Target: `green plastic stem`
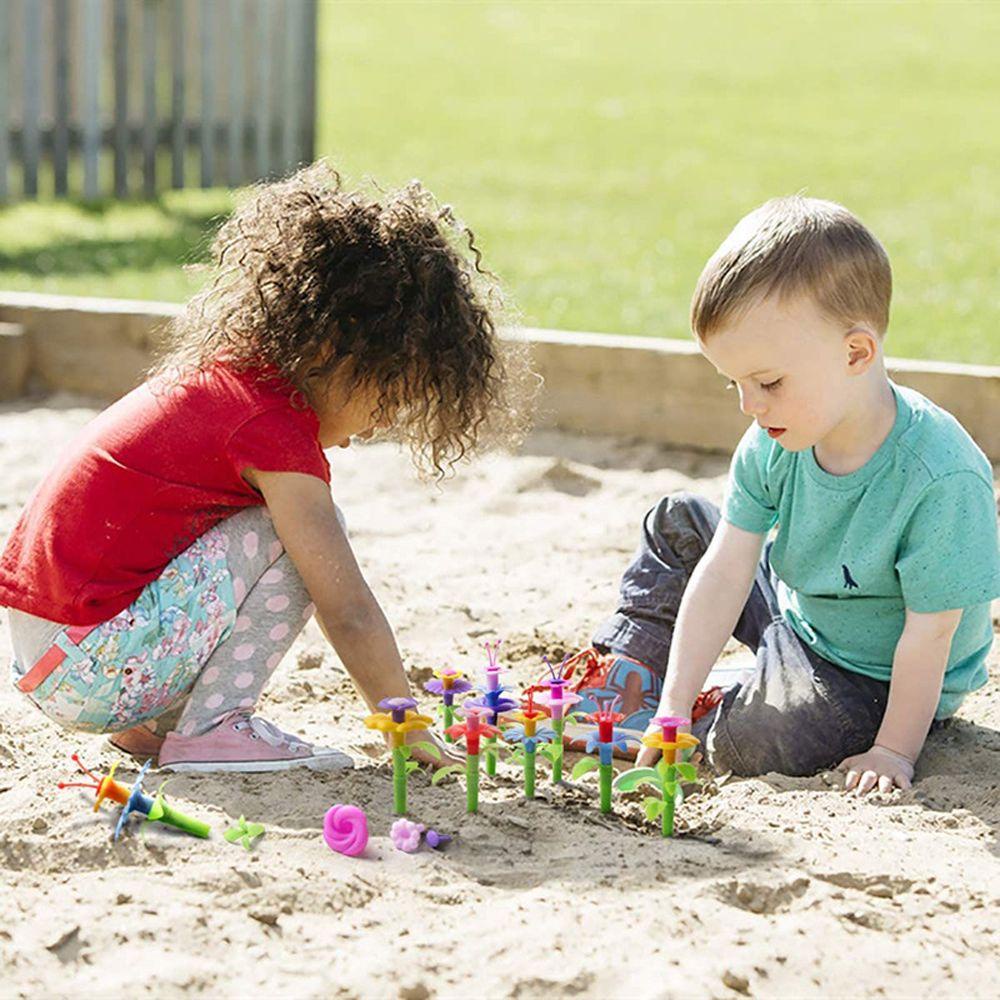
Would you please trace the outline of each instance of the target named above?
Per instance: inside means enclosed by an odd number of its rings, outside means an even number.
[[[445,704],[444,707],[444,726],[446,730],[454,724],[454,705]],[[445,738],[448,743],[455,743],[455,738],[445,733]]]
[[[495,776],[496,772],[496,753],[488,753],[486,756],[486,771],[489,776]],[[486,737],[486,743],[491,746],[496,744],[496,736]]]
[[[675,795],[665,793],[663,797],[664,799],[664,808],[661,815],[661,823],[662,837],[667,838],[672,837],[674,826]],[[666,773],[666,782],[676,781],[676,770],[675,765],[669,763]]]
[[[405,815],[407,807],[407,788],[406,759],[403,747],[394,747],[392,751],[393,761],[393,779],[394,811],[395,815]]]
[[[467,810],[468,813],[476,813],[478,809],[479,785],[479,755],[467,755],[467,762],[466,770]]]
[[[605,814],[611,812],[612,783],[614,772],[613,765],[609,764],[599,764],[600,792],[600,811]]]
[[[525,794],[528,799],[534,798],[535,794],[536,770],[536,753],[525,753],[524,765],[524,780]]]
[[[163,802],[163,814],[158,820],[194,836],[206,839],[210,838],[210,828],[207,823],[188,817]]]
[[[555,745],[556,749],[556,753],[553,760],[552,775],[553,784],[559,784],[562,780],[563,764],[563,737],[565,722],[564,717],[554,721],[554,728],[556,735]]]

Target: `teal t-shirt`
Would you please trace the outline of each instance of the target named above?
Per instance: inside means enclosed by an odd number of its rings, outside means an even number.
[[[818,466],[811,448],[798,452],[786,451],[754,423],[742,439],[732,460],[724,509],[725,520],[744,530],[764,534],[778,525],[771,556],[782,614],[800,638],[822,657],[846,669],[888,682],[895,649],[903,630],[905,610],[927,613],[961,608],[965,610],[953,639],[936,717],[952,716],[966,694],[987,683],[986,658],[993,640],[989,601],[1000,595],[1000,547],[990,462],[955,418],[917,392],[892,384],[897,406],[895,425],[879,449],[863,467],[847,475],[832,475]]]

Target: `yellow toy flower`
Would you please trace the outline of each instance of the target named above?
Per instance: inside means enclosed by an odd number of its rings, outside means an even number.
[[[405,734],[414,731],[426,729],[434,723],[431,717],[422,715],[415,711],[416,701],[408,698],[388,698],[380,701],[378,707],[389,710],[368,715],[364,720],[366,727],[390,734],[392,746],[401,746]]]
[[[687,749],[698,745],[700,741],[692,735],[687,733],[676,733],[673,741],[664,740],[662,732],[656,732],[645,735],[641,740],[644,746],[664,751],[675,751],[679,749]]]

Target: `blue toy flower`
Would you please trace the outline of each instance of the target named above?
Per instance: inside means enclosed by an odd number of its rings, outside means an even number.
[[[506,729],[503,734],[505,740],[516,743],[520,743],[528,754],[535,753],[539,745],[551,742],[556,738],[555,730],[544,726],[537,728],[533,734],[529,735],[525,733],[525,727],[522,723]]]
[[[587,753],[593,753],[596,748],[599,752],[600,764],[611,765],[615,748],[625,752],[629,742],[640,742],[638,738],[619,729],[613,729],[611,733],[611,739],[607,741],[602,741],[599,733],[590,734],[587,739],[585,749]]]

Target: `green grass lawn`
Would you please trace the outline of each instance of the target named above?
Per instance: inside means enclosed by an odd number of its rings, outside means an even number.
[[[626,3],[388,4],[326,3],[320,11],[319,148],[354,181],[368,173],[391,185],[418,176],[476,230],[489,264],[502,276],[525,322],[542,326],[660,336],[686,337],[688,297],[703,262],[739,216],[769,196],[801,190],[847,203],[886,243],[895,266],[896,292],[888,349],[897,355],[1000,364],[1000,192],[997,166],[1000,162],[1000,4],[630,4]],[[167,195],[160,203],[87,210],[77,206],[22,205],[0,213],[0,287],[178,300],[197,283],[179,267],[199,255],[199,236],[230,203],[225,191]]]

